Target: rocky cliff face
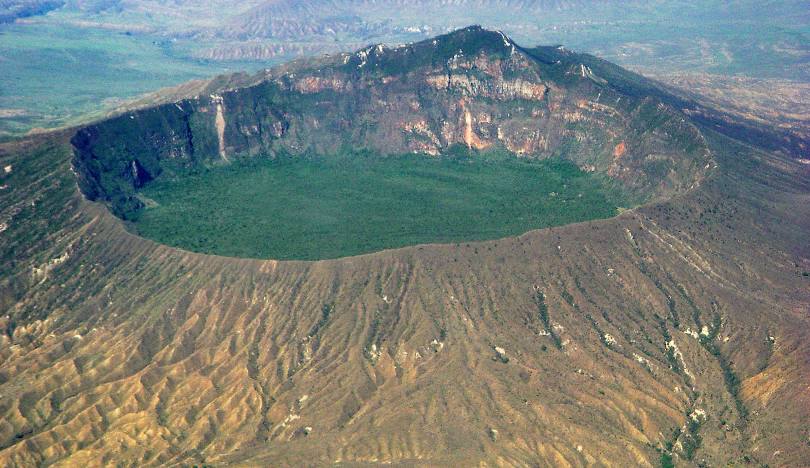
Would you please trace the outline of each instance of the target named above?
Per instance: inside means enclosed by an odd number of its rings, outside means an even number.
[[[595,60],[559,49],[524,50],[500,33],[473,27],[428,41],[396,48],[375,45],[356,52],[275,68],[253,78],[249,86],[212,90],[204,95],[124,115],[80,130],[72,140],[76,149],[75,165],[87,197],[109,201],[118,215],[129,217],[140,208],[133,191],[165,170],[178,171],[198,165],[228,162],[246,157],[272,157],[280,153],[303,154],[333,154],[346,147],[365,148],[384,154],[413,152],[436,156],[456,144],[479,150],[501,148],[524,157],[564,157],[586,169],[610,174],[642,199],[682,192],[697,184],[711,159],[700,132],[679,112],[656,95],[634,95],[622,87],[627,78],[618,76],[613,83],[582,62]]]

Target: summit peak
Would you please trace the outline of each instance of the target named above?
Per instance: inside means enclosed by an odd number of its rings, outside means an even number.
[[[463,56],[475,56],[483,53],[488,55],[506,57],[514,55],[518,49],[514,42],[507,35],[500,31],[490,30],[478,25],[473,25],[429,39],[399,47],[387,47],[381,44],[368,46],[356,52],[353,57],[347,56],[346,61],[347,65],[362,69],[377,69],[381,67],[389,70],[429,64],[435,64],[445,63],[449,60]]]

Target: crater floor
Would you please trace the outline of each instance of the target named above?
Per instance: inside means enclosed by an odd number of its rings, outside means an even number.
[[[262,159],[199,171],[195,174],[155,180],[140,191],[146,207],[134,223],[138,234],[162,243],[197,252],[238,257],[311,260],[342,257],[424,243],[442,243],[492,239],[521,234],[534,229],[614,216],[626,199],[602,176],[585,173],[571,163],[559,160],[530,161],[499,153],[431,157],[415,155],[388,157],[356,153],[330,157]]]

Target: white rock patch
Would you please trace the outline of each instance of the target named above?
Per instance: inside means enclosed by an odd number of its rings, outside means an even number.
[[[70,258],[70,254],[66,251],[64,254],[58,257],[53,259],[39,267],[32,267],[32,275],[35,279],[40,280],[46,278],[53,269],[60,265],[64,263]]]
[[[210,95],[211,99],[216,105],[215,125],[218,139],[218,146],[220,157],[226,162],[230,162],[225,152],[225,128],[226,124],[224,116],[223,105],[223,100],[222,96],[216,95]]]
[[[494,346],[494,349],[496,354],[496,358],[501,361],[505,363],[509,361],[509,359],[506,352],[504,348],[498,346]]]

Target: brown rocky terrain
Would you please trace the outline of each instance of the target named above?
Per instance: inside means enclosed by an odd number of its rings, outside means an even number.
[[[335,58],[331,68],[295,64],[244,80],[248,87],[211,84],[218,92],[130,113],[83,128],[36,136],[0,145],[0,308],[0,464],[5,466],[194,465],[289,466],[331,465],[666,466],[670,458],[679,466],[806,466],[810,461],[810,316],[810,166],[779,150],[731,139],[732,132],[691,121],[662,95],[636,95],[642,88],[577,55],[557,68],[502,38],[474,30],[487,46],[458,61],[404,66],[403,55],[374,54],[374,48]],[[166,161],[218,163],[223,155],[234,160],[303,145],[327,150],[349,102],[354,120],[339,128],[353,139],[404,150],[439,151],[454,143],[471,146],[502,145],[532,157],[552,157],[565,136],[581,142],[583,151],[563,154],[643,193],[650,201],[615,218],[529,232],[521,236],[485,242],[417,246],[336,260],[309,262],[237,259],[189,253],[137,237],[98,199],[113,207],[151,169],[150,178],[172,169]],[[655,147],[672,162],[663,177],[645,164]],[[104,181],[109,174],[130,174],[115,190]],[[380,118],[380,128],[363,129],[363,116]],[[325,107],[316,124],[310,106]],[[616,97],[630,103],[614,108]]]

